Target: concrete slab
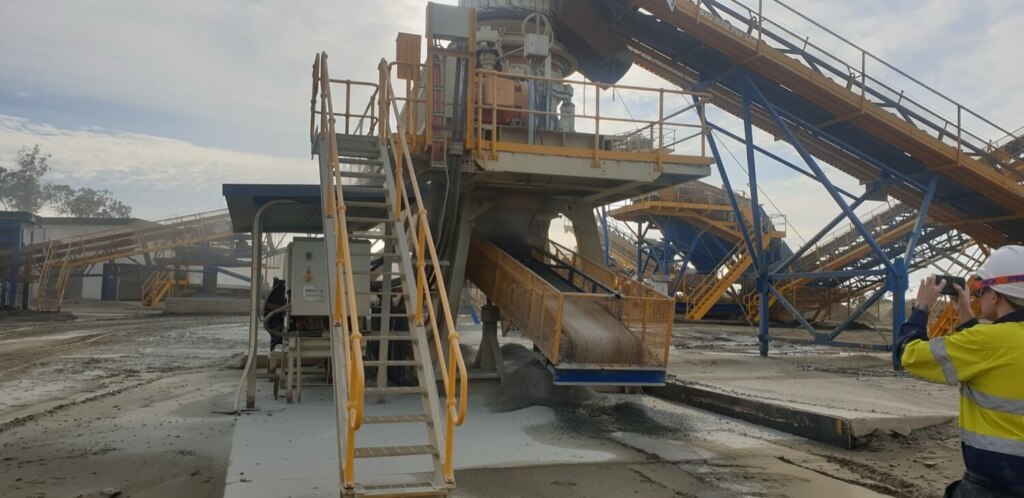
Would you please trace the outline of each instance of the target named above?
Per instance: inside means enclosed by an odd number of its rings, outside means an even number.
[[[878,431],[913,430],[941,424],[954,419],[958,412],[958,391],[956,387],[926,382],[892,370],[888,353],[874,353],[823,346],[798,345],[774,342],[768,358],[758,356],[755,339],[750,328],[718,325],[684,324],[674,328],[674,348],[670,355],[668,370],[671,383],[687,386],[694,397],[721,398],[716,403],[695,401],[700,407],[731,416],[739,416],[742,411],[774,428],[785,430],[781,425],[770,423],[771,411],[804,414],[811,418],[831,419],[832,428],[838,422],[856,438]],[[744,402],[754,407],[749,410],[737,410],[735,404]],[[760,414],[755,406],[766,408]]]
[[[287,406],[282,399],[275,401],[266,389],[258,389],[257,410],[240,417],[236,425],[225,489],[225,497],[298,496],[307,497],[336,496],[339,490],[335,431],[331,393],[327,388],[305,388],[303,402]],[[552,408],[536,406],[512,412],[492,412],[485,405],[494,385],[480,384],[471,389],[469,409],[473,415],[456,431],[455,470],[483,468],[607,462],[623,456],[642,461],[642,455],[606,440],[586,438],[573,434],[557,434],[537,429],[554,425],[557,419]],[[357,435],[357,446],[385,446],[393,444],[427,444],[427,433],[424,424],[364,425]],[[409,475],[431,471],[430,458],[425,456],[379,459],[360,459],[356,463],[361,482],[372,483],[377,476]],[[420,399],[415,395],[392,396],[386,404],[367,404],[366,415],[417,413],[422,411]]]

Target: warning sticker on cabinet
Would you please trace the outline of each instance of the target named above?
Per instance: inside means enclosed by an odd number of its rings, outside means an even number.
[[[303,301],[312,302],[319,302],[323,300],[323,290],[315,286],[309,285],[303,286]]]

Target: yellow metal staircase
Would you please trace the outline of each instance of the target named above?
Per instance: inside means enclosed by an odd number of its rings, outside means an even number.
[[[337,423],[340,474],[343,496],[446,496],[455,486],[453,467],[453,433],[465,418],[468,388],[466,370],[438,259],[410,156],[406,131],[400,119],[396,119],[398,130],[390,130],[391,115],[400,116],[390,78],[390,65],[381,61],[379,84],[330,80],[326,53],[320,53],[314,61],[311,138],[320,160],[324,231],[330,277],[332,371]],[[351,241],[369,241],[372,258],[382,261],[382,269],[370,272],[377,279],[368,294],[380,306],[378,312],[360,308],[356,281],[368,272],[353,270]],[[384,437],[373,440],[374,445],[360,445],[357,434],[367,424],[422,424],[426,435],[404,440],[407,430],[376,431]],[[366,394],[376,395],[380,401],[419,397],[423,411],[397,415],[365,405]],[[357,459],[395,459],[395,473],[358,476]],[[368,107],[360,114],[351,112],[349,105],[352,86],[373,87]],[[388,385],[386,372],[396,365],[415,369],[415,385]],[[429,457],[431,472],[407,472],[400,470],[409,456]],[[344,86],[346,107],[336,111],[331,98],[331,83]],[[401,341],[411,345],[407,357],[390,358],[388,344]],[[364,341],[379,344],[377,359],[364,361]],[[361,317],[379,318],[376,330],[361,330]],[[443,411],[432,358],[436,358],[444,394]],[[379,195],[384,201],[379,203],[352,199],[359,194]],[[377,369],[373,385],[368,385],[365,368]],[[336,124],[337,115],[344,120],[343,127]],[[405,320],[391,321],[400,314]]]
[[[157,308],[162,300],[170,296],[173,292],[175,286],[180,285],[187,285],[187,280],[179,281],[174,270],[167,270],[154,272],[146,279],[141,289],[141,301],[144,306],[148,306],[152,308]]]
[[[731,286],[737,282],[742,275],[753,264],[753,258],[748,249],[745,242],[741,240],[716,271],[708,275],[697,287],[687,294],[685,300],[687,304],[686,318],[692,320],[701,320],[721,298]],[[770,239],[765,237],[765,246]]]

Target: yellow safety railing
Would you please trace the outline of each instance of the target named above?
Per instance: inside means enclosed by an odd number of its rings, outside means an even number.
[[[364,410],[365,375],[361,342],[362,338],[356,311],[357,307],[343,190],[339,174],[341,169],[337,140],[336,121],[331,92],[331,80],[329,76],[326,52],[316,55],[313,68],[314,88],[314,100],[319,97],[321,109],[319,133],[326,138],[329,169],[325,210],[330,214],[336,236],[336,266],[331,319],[334,328],[341,328],[343,337],[342,343],[347,382],[348,401],[345,408],[348,416],[346,443],[343,468],[343,483],[346,488],[354,487],[355,432],[361,427]],[[349,120],[347,107],[345,113],[346,127]],[[352,85],[346,84],[347,90]],[[314,105],[313,114],[317,113]]]
[[[162,287],[166,285],[170,279],[173,283],[173,273],[168,271],[154,271],[149,275],[140,288],[140,299],[142,304],[155,308],[159,301],[156,297],[158,293],[162,293]]]
[[[710,94],[679,90],[647,88],[625,85],[616,85],[528,75],[514,74],[478,69],[475,74],[476,86],[471,119],[467,120],[467,137],[474,137],[473,142],[466,145],[495,159],[499,151],[548,153],[567,156],[591,158],[595,166],[603,159],[645,160],[655,163],[660,170],[664,162],[711,162],[703,159],[706,155],[708,127],[704,119],[704,105],[710,101]],[[498,129],[503,119],[521,123],[528,119],[555,120],[560,118],[559,112],[507,104],[507,98],[499,99],[498,85],[527,85],[531,83],[567,85],[576,89],[575,93],[595,95],[592,115],[580,106],[571,116],[575,123],[593,125],[592,140],[585,148],[582,144],[572,145],[548,146],[502,140]],[[629,115],[618,116],[601,109],[600,91],[627,92],[639,100],[656,100],[658,108],[656,117],[649,119],[639,119]],[[674,154],[675,148],[681,146],[689,147],[693,155]],[[521,124],[515,128],[526,129]]]
[[[674,312],[674,300],[625,276],[612,271],[557,244],[550,243],[550,252],[534,248],[534,258],[549,266],[576,289],[588,289],[598,283],[604,292],[566,291],[560,290],[490,242],[474,238],[470,248],[470,261],[466,275],[502,308],[502,312],[523,329],[541,352],[555,365],[612,368],[664,368],[667,363]]]
[[[396,96],[391,81],[391,69],[395,64],[382,59],[378,67],[380,79],[380,123],[378,131],[381,142],[390,145],[395,157],[393,162],[396,191],[394,213],[401,221],[410,239],[414,241],[412,255],[416,260],[416,292],[415,319],[417,325],[425,325],[423,309],[429,322],[435,348],[442,366],[440,370],[446,397],[446,422],[443,462],[444,479],[448,482],[454,482],[453,461],[454,427],[462,424],[465,419],[468,396],[468,375],[459,344],[460,337],[454,326],[455,322],[448,299],[447,290],[441,274],[442,263],[438,255],[410,152],[410,137],[415,138],[415,131],[407,128],[411,118],[400,111],[398,103],[405,100],[407,110],[417,104],[409,93],[404,99]],[[446,359],[439,324],[440,319],[444,321],[448,342]],[[436,287],[438,296],[436,305],[430,294],[431,282]],[[391,131],[391,113],[395,116],[395,133]],[[428,260],[430,264],[430,274],[426,269]],[[409,189],[413,195],[410,200]]]

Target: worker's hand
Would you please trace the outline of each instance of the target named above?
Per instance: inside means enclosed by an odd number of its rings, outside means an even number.
[[[941,295],[941,292],[945,284],[945,280],[939,280],[936,282],[934,276],[929,276],[921,281],[917,295],[916,304],[920,307],[925,307],[931,309]]]
[[[969,293],[962,288],[957,284],[952,284],[958,293],[955,299],[955,305],[957,309],[960,323],[964,323],[973,319],[976,318],[971,305],[971,301]]]

